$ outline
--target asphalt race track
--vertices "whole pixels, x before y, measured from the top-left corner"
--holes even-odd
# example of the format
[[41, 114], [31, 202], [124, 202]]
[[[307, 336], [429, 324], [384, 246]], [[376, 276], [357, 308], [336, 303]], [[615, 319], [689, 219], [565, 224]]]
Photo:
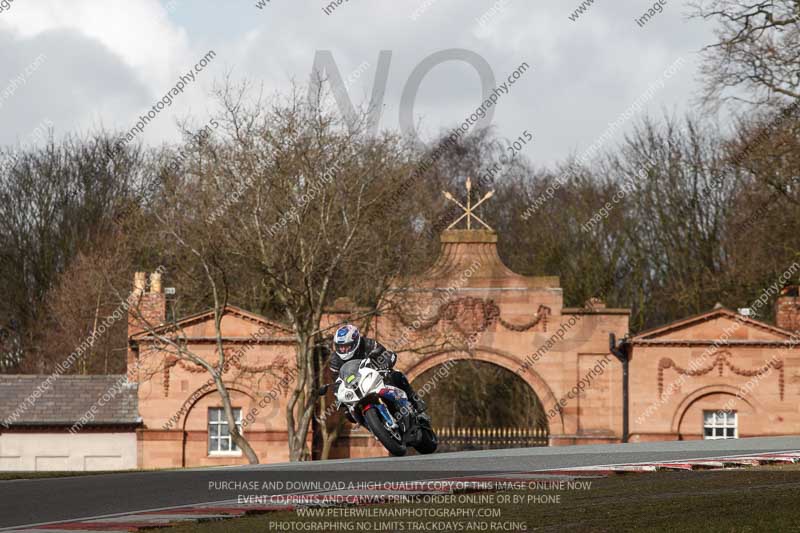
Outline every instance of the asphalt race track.
[[[292, 482], [297, 488], [299, 482], [399, 481], [430, 480], [462, 475], [473, 475], [633, 463], [672, 461], [800, 450], [800, 436], [722, 440], [689, 441], [498, 450], [439, 454], [398, 458], [357, 459], [287, 464], [190, 469], [170, 471], [114, 474], [33, 480], [0, 481], [0, 532], [37, 524], [193, 504], [216, 502], [250, 494], [271, 494], [264, 490], [250, 491], [239, 488], [224, 489], [224, 482], [275, 481]], [[274, 494], [304, 492], [296, 488], [292, 490], [275, 490]]]

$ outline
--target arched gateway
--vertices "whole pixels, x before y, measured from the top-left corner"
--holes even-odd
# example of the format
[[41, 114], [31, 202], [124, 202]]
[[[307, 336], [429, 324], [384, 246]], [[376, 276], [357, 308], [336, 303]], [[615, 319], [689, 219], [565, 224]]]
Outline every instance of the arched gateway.
[[[609, 352], [609, 332], [622, 337], [628, 330], [629, 311], [625, 309], [608, 309], [596, 299], [589, 308], [563, 308], [563, 296], [558, 277], [532, 277], [519, 275], [504, 265], [497, 252], [497, 234], [489, 229], [449, 229], [442, 232], [440, 256], [428, 270], [410, 279], [398, 280], [390, 290], [383, 306], [386, 310], [375, 320], [373, 332], [381, 343], [399, 353], [397, 367], [413, 381], [427, 370], [445, 367], [449, 361], [472, 359], [492, 363], [510, 371], [527, 383], [545, 408], [550, 445], [607, 442], [620, 442], [622, 433], [622, 374], [620, 365]], [[349, 443], [351, 455], [364, 456], [382, 452], [353, 435]], [[414, 387], [422, 390], [426, 384], [417, 382]], [[430, 390], [437, 383], [428, 383]]]
[[[428, 403], [428, 412], [434, 422], [439, 439], [439, 451], [453, 451], [520, 447], [547, 446], [551, 423], [546, 414], [541, 397], [552, 393], [545, 384], [524, 379], [525, 373], [517, 374], [509, 366], [496, 364], [497, 358], [481, 350], [472, 353], [453, 352], [430, 358], [408, 372], [415, 390]], [[562, 421], [561, 416], [553, 418], [552, 425], [557, 427]]]
[[[543, 407], [547, 420], [538, 424], [549, 432], [550, 445], [619, 442], [622, 437], [622, 368], [609, 351], [609, 332], [622, 338], [628, 331], [629, 309], [606, 309], [603, 303], [595, 299], [584, 308], [565, 308], [558, 276], [523, 276], [512, 271], [500, 259], [497, 249], [497, 234], [474, 213], [474, 208], [492, 195], [488, 193], [474, 205], [469, 202], [471, 185], [468, 179], [466, 207], [446, 192], [446, 198], [460, 206], [465, 212], [440, 235], [441, 246], [438, 258], [426, 272], [395, 282], [380, 307], [384, 310], [375, 320], [373, 331], [379, 341], [399, 354], [397, 367], [413, 381], [427, 370], [446, 367], [452, 361], [473, 360], [491, 363], [511, 372], [527, 384]], [[353, 456], [379, 454], [383, 451], [354, 435], [339, 442]], [[437, 376], [435, 372], [428, 383], [413, 383], [423, 393], [436, 386]], [[450, 229], [465, 219], [467, 229]], [[329, 316], [331, 323], [342, 317]], [[474, 225], [481, 225], [486, 229], [472, 229]]]

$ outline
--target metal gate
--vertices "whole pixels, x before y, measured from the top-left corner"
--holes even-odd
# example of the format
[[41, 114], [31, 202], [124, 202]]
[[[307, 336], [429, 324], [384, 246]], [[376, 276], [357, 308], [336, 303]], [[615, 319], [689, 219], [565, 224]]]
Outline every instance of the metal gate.
[[437, 451], [444, 452], [453, 451], [476, 450], [547, 446], [549, 434], [547, 428], [535, 427], [480, 428], [470, 427], [462, 428], [448, 427], [435, 428], [439, 442]]

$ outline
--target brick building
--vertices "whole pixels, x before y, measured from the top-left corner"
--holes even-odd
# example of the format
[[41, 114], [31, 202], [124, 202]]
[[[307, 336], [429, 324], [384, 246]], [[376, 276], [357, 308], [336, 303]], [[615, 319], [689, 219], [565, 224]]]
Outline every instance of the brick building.
[[[757, 436], [800, 433], [800, 361], [794, 335], [800, 325], [800, 301], [796, 288], [788, 287], [777, 299], [777, 324], [769, 324], [721, 307], [628, 337], [629, 310], [608, 308], [596, 298], [577, 308], [564, 307], [558, 277], [529, 277], [514, 273], [503, 264], [497, 252], [497, 235], [491, 230], [444, 230], [439, 258], [426, 272], [396, 284], [387, 296], [385, 310], [370, 323], [370, 334], [400, 355], [398, 365], [421, 390], [420, 375], [454, 360], [475, 359], [506, 368], [527, 384], [544, 406], [549, 445]], [[173, 357], [140, 322], [145, 317], [158, 333], [177, 333], [193, 350], [212, 362], [217, 354], [213, 311], [198, 313], [167, 324], [160, 274], [135, 276], [133, 291], [144, 317], [130, 319], [128, 366], [136, 417], [120, 417], [121, 426], [136, 443], [136, 465], [143, 468], [237, 464], [246, 460], [232, 447], [217, 394], [201, 366]], [[262, 462], [288, 461], [285, 404], [293, 382], [294, 338], [291, 328], [230, 305], [221, 321], [222, 341], [230, 363], [223, 374], [245, 434]], [[52, 433], [75, 419], [91, 403], [88, 397], [72, 410], [52, 408], [57, 423], [27, 419], [47, 434], [50, 444], [36, 454], [79, 454]], [[385, 453], [364, 431], [342, 434], [333, 450], [333, 457], [364, 457]], [[32, 428], [13, 424], [0, 428], [0, 464], [8, 465], [9, 446]], [[1, 377], [0, 400], [4, 413], [25, 400], [24, 391], [2, 385], [18, 377]], [[324, 325], [332, 326], [360, 313], [341, 299], [323, 318]], [[36, 458], [18, 462], [19, 468], [39, 467]], [[621, 359], [629, 360], [627, 388]], [[101, 433], [83, 431], [86, 438], [100, 438]], [[80, 461], [68, 459], [68, 466], [80, 468]], [[610, 334], [621, 340], [612, 347], [609, 343]], [[80, 383], [63, 381], [65, 387], [81, 387]]]
[[800, 433], [800, 406], [797, 401], [800, 390], [800, 352], [797, 348], [797, 320], [800, 310], [796, 287], [789, 287], [777, 298], [776, 325], [756, 320], [719, 306], [708, 312], [641, 333], [628, 340], [626, 348], [631, 354], [630, 440], [635, 441], [783, 435]]

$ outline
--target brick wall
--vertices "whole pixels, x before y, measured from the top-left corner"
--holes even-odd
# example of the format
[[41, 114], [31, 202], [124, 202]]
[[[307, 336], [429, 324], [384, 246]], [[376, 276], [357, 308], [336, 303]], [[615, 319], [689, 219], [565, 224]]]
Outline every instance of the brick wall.
[[775, 316], [776, 326], [792, 331], [800, 331], [800, 288], [797, 286], [791, 286], [783, 289], [779, 297], [776, 302]]

